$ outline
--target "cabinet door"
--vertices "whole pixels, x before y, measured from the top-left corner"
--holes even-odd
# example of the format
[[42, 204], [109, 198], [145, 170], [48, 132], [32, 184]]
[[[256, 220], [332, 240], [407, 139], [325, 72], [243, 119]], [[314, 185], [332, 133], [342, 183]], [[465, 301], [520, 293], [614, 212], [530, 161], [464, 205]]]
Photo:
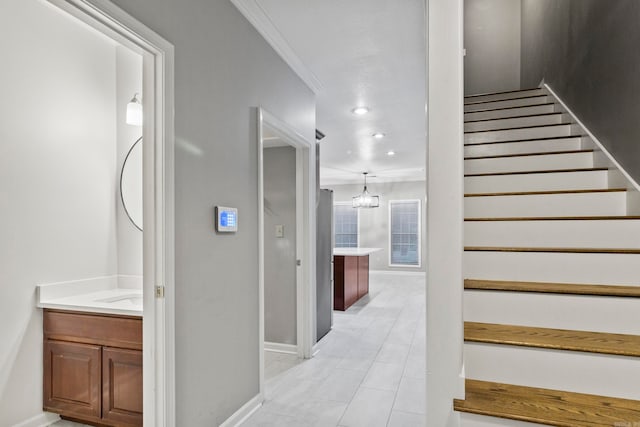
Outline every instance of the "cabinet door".
[[104, 347], [102, 355], [103, 365], [102, 369], [103, 379], [103, 389], [102, 393], [103, 405], [102, 418], [106, 421], [130, 424], [131, 425], [142, 426], [143, 398], [143, 373], [142, 352], [137, 350], [129, 350]]
[[369, 293], [369, 255], [358, 257], [358, 299]]
[[359, 299], [358, 292], [358, 257], [352, 256], [345, 256], [344, 279], [345, 309], [349, 308], [352, 305]]
[[63, 413], [69, 416], [90, 417], [101, 418], [101, 346], [46, 340], [44, 344], [44, 409], [52, 412]]

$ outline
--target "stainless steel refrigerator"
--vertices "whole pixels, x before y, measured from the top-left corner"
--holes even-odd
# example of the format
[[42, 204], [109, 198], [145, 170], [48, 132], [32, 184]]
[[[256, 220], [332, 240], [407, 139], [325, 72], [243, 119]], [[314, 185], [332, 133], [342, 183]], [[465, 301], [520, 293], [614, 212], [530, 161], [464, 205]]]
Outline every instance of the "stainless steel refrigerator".
[[320, 189], [318, 193], [317, 208], [317, 231], [316, 235], [317, 245], [316, 251], [317, 259], [317, 279], [316, 283], [317, 321], [317, 340], [319, 341], [323, 337], [331, 330], [333, 317], [333, 249], [334, 245], [333, 218], [333, 190]]

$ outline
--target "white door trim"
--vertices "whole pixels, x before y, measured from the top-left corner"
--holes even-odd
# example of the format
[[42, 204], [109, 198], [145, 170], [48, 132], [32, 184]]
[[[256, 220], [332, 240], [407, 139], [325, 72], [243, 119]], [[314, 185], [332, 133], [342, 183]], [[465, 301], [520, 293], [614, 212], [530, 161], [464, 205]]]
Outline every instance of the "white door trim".
[[296, 346], [298, 357], [309, 359], [312, 355], [312, 343], [314, 335], [315, 299], [315, 174], [315, 146], [289, 125], [263, 109], [258, 107], [258, 206], [259, 278], [258, 282], [259, 298], [259, 348], [260, 396], [264, 395], [264, 278], [264, 173], [263, 152], [264, 148], [263, 129], [266, 124], [285, 138], [287, 143], [296, 148], [296, 165], [297, 257], [302, 262], [297, 272], [296, 294], [297, 342]]
[[[174, 245], [174, 46], [108, 0], [47, 0], [52, 4], [69, 13], [100, 32], [143, 55], [143, 108], [146, 113], [143, 128], [143, 141], [152, 142], [143, 144], [144, 214], [143, 291], [144, 295], [143, 348], [144, 427], [175, 427], [175, 376]], [[155, 298], [156, 289], [164, 285], [164, 298]]]

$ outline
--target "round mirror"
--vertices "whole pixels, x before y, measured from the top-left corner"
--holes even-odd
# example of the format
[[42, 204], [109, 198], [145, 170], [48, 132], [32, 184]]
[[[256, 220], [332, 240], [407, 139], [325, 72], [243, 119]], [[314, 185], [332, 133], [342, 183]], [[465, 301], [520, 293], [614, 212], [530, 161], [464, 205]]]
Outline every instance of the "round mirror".
[[133, 144], [126, 157], [121, 171], [120, 188], [121, 198], [125, 211], [135, 227], [142, 231], [143, 225], [143, 178], [142, 167], [143, 161], [142, 136]]

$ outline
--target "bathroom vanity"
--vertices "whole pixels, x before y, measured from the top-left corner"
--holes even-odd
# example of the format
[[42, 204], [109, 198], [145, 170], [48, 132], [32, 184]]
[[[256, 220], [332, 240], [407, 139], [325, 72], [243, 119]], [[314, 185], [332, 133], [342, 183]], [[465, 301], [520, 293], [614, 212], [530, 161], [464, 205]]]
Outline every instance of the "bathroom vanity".
[[116, 426], [142, 426], [142, 318], [44, 309], [44, 410], [78, 420]]
[[89, 424], [104, 426], [142, 426], [143, 414], [142, 291], [114, 287], [104, 288], [106, 281], [102, 278], [93, 283], [56, 288], [52, 285], [38, 287], [38, 306], [43, 308], [44, 349], [43, 410], [58, 413], [65, 418]]

